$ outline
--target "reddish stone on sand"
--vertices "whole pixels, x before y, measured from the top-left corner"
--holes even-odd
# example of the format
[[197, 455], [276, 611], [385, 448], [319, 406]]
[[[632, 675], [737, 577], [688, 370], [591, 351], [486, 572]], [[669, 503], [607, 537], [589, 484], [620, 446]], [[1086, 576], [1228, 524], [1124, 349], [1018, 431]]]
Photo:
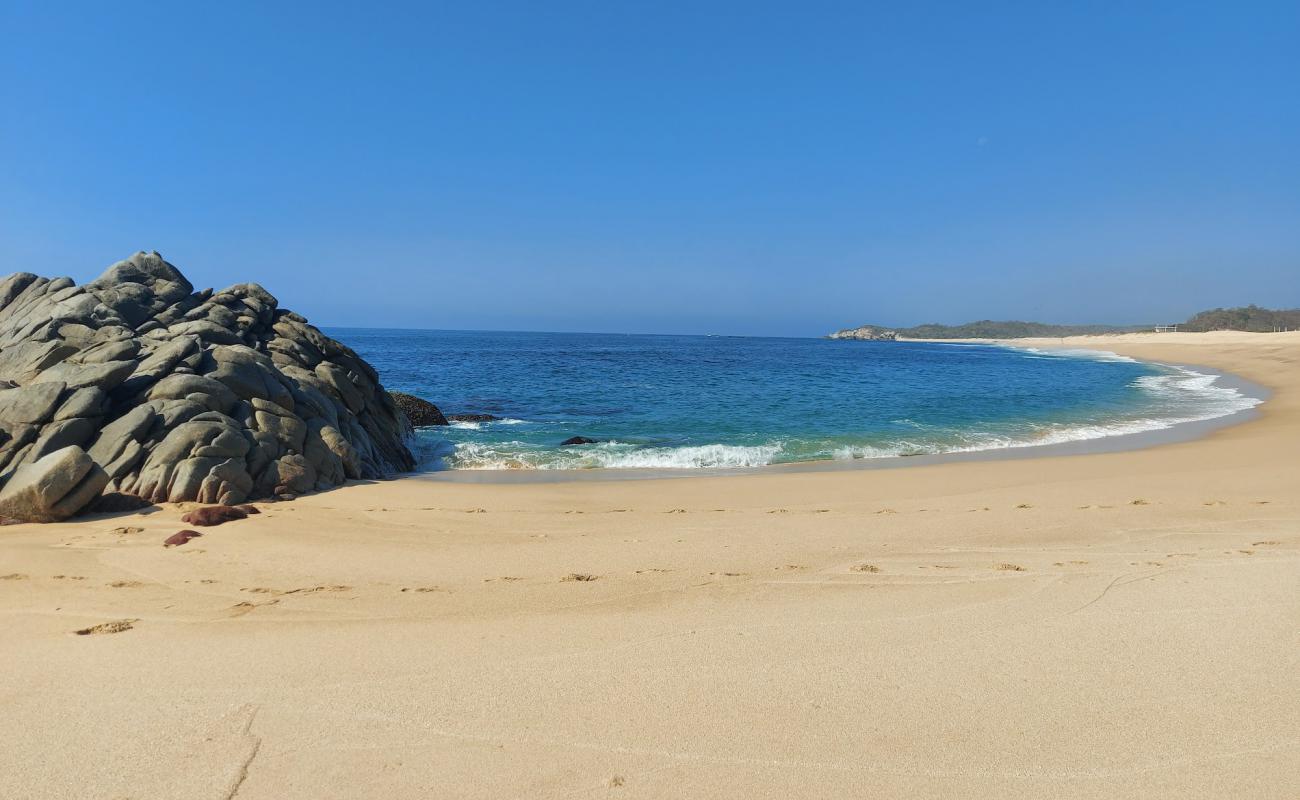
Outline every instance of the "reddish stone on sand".
[[193, 538], [202, 536], [203, 534], [199, 532], [191, 530], [181, 530], [164, 540], [164, 547], [173, 547], [183, 545]]
[[213, 526], [222, 524], [228, 521], [243, 519], [248, 516], [248, 512], [239, 507], [224, 505], [216, 505], [197, 509], [189, 512], [182, 517], [182, 521], [196, 526]]

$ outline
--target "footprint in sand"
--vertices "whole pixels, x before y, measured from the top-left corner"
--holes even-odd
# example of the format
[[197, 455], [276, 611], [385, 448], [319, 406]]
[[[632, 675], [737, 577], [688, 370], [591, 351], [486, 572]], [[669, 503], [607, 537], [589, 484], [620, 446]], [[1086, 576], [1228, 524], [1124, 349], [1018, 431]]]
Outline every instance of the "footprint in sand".
[[869, 563], [863, 563], [851, 567], [851, 571], [866, 573], [878, 573], [882, 570], [877, 566]]
[[780, 514], [789, 513], [787, 509], [781, 508], [773, 509], [768, 511], [767, 513], [772, 514]]
[[599, 576], [591, 574], [579, 573], [571, 573], [560, 580], [563, 582], [591, 582], [599, 579]]
[[1016, 509], [1029, 509], [1034, 507], [1030, 504], [1026, 503], [1022, 503], [1015, 506]]
[[670, 514], [683, 514], [688, 512], [684, 509], [680, 508], [674, 508], [676, 509], [671, 509], [664, 512]]
[[272, 599], [260, 603], [256, 603], [245, 601], [239, 603], [231, 607], [229, 617], [234, 618], [245, 615], [260, 607], [271, 606], [280, 603], [279, 599]]
[[113, 634], [131, 630], [135, 622], [140, 621], [137, 619], [125, 619], [104, 623], [75, 631], [75, 634], [81, 636], [88, 635]]
[[1130, 501], [1129, 505], [1136, 506], [1142, 506], [1149, 505], [1149, 502], [1144, 499], [1139, 498]]
[[1251, 544], [1255, 547], [1264, 546], [1273, 546], [1281, 544], [1281, 542], [1276, 540], [1262, 540]]
[[130, 526], [124, 526], [111, 529], [108, 533], [116, 535], [131, 535], [141, 533], [144, 529], [140, 527]]
[[140, 587], [146, 585], [145, 583], [139, 581], [129, 580], [120, 580], [108, 583], [107, 586], [111, 588], [131, 588]]
[[895, 510], [890, 508], [885, 508], [875, 511], [876, 514], [895, 514], [899, 513]]
[[86, 580], [86, 576], [59, 575], [56, 575], [51, 577], [56, 580]]
[[1203, 504], [1205, 506], [1223, 506], [1228, 504], [1224, 501], [1220, 500], [1204, 501]]
[[339, 592], [350, 591], [353, 587], [346, 585], [321, 585], [323, 586], [306, 587], [296, 588], [282, 592], [286, 595], [295, 594], [307, 594], [321, 592]]
[[29, 579], [29, 575], [18, 573], [12, 573], [6, 575], [0, 576], [0, 580], [25, 580]]
[[400, 592], [430, 593], [444, 591], [440, 587], [434, 586], [424, 586], [422, 587], [403, 587]]
[[1027, 570], [1023, 567], [1016, 564], [1003, 562], [997, 565], [994, 569], [1001, 571], [1011, 571], [1022, 572]]

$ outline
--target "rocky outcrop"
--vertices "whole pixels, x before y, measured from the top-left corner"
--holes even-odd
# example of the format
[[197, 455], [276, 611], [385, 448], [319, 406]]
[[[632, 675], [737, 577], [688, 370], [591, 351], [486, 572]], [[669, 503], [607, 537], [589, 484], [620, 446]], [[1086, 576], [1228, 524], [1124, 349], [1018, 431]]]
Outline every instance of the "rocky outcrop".
[[445, 416], [449, 423], [459, 422], [468, 423], [477, 423], [497, 421], [501, 418], [491, 414], [481, 413], [462, 413], [460, 414], [451, 414]]
[[450, 423], [437, 406], [430, 402], [415, 396], [399, 392], [390, 392], [391, 397], [399, 409], [403, 412], [413, 427], [446, 426]]
[[897, 339], [899, 334], [895, 331], [874, 326], [859, 326], [861, 327], [840, 330], [828, 335], [826, 338], [833, 339], [876, 341], [893, 341]]
[[88, 505], [95, 508], [130, 507], [134, 502], [193, 501], [227, 504], [329, 488], [349, 479], [374, 478], [412, 469], [415, 461], [404, 443], [411, 426], [380, 384], [374, 369], [351, 350], [285, 309], [260, 285], [249, 283], [196, 292], [185, 277], [156, 253], [138, 253], [82, 287], [67, 278], [49, 279], [19, 272], [0, 281], [0, 515], [40, 521], [62, 518]]

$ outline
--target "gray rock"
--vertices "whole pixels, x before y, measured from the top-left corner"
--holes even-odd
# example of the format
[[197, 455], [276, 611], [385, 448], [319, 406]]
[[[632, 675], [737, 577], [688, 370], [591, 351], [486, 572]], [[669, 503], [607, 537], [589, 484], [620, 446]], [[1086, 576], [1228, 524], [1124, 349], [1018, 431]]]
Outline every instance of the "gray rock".
[[72, 388], [79, 388], [87, 386], [95, 386], [107, 392], [112, 390], [125, 380], [135, 369], [137, 365], [133, 360], [110, 361], [103, 363], [81, 364], [69, 360], [60, 363], [40, 373], [35, 380], [36, 383], [60, 382]]
[[42, 458], [15, 471], [0, 491], [0, 515], [30, 522], [48, 522], [61, 520], [71, 516], [100, 494], [109, 477], [80, 447], [70, 446], [51, 453]]
[[324, 489], [350, 479], [377, 478], [415, 466], [405, 442], [411, 426], [381, 386], [375, 370], [351, 350], [284, 308], [260, 285], [249, 283], [196, 292], [183, 275], [157, 254], [138, 253], [84, 286], [21, 272], [0, 280], [0, 489], [29, 515], [56, 518], [109, 496], [96, 506], [125, 507], [138, 502], [183, 501], [227, 503]]
[[177, 269], [167, 262], [157, 253], [138, 252], [130, 258], [113, 265], [98, 279], [86, 285], [86, 289], [93, 294], [106, 306], [114, 310], [131, 325], [139, 325], [167, 307], [188, 297], [194, 288]]
[[87, 386], [75, 390], [63, 400], [53, 415], [53, 420], [58, 421], [83, 417], [100, 417], [107, 413], [108, 396], [101, 388], [94, 386]]
[[65, 384], [57, 382], [49, 382], [9, 389], [0, 391], [0, 422], [36, 424], [44, 423], [52, 417], [59, 404], [59, 400], [65, 389]]
[[221, 382], [205, 376], [173, 374], [159, 381], [148, 393], [149, 400], [171, 399], [190, 399], [203, 404], [212, 411], [227, 412], [239, 399]]

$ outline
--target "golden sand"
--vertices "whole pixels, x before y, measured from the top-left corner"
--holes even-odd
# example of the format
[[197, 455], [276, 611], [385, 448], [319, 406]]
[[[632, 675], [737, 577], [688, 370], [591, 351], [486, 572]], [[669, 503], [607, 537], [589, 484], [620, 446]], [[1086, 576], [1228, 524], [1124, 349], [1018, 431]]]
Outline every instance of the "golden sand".
[[276, 505], [175, 548], [162, 547], [187, 508], [0, 529], [0, 725], [0, 798], [788, 798], [909, 797], [1282, 798], [1300, 795], [1300, 333], [1123, 335], [1044, 342], [1226, 369], [1274, 390], [1258, 418], [1194, 441], [1127, 452], [863, 470], [633, 481], [490, 485], [405, 480], [353, 486]]

